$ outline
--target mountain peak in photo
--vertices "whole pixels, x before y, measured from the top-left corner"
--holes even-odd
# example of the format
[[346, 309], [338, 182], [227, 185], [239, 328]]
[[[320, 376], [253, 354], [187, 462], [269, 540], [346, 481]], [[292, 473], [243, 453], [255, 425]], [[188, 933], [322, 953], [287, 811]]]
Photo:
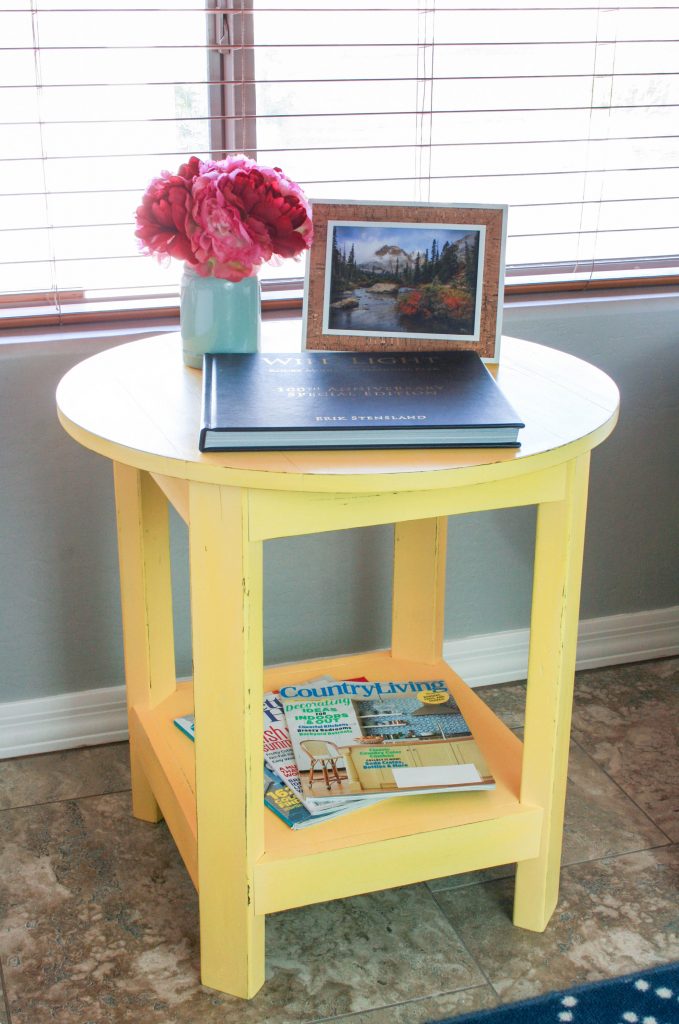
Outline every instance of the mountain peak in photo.
[[385, 244], [375, 251], [373, 257], [362, 264], [362, 267], [372, 272], [393, 273], [399, 266], [402, 270], [405, 266], [412, 266], [414, 263], [414, 257], [406, 252], [400, 246]]
[[377, 257], [392, 256], [403, 256], [408, 257], [408, 255], [400, 246], [385, 244], [373, 254]]

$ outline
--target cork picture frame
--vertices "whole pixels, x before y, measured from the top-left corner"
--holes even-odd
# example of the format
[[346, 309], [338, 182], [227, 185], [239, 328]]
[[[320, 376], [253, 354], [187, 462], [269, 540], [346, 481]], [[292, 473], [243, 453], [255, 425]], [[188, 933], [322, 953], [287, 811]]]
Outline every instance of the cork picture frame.
[[305, 286], [303, 339], [306, 349], [365, 351], [423, 351], [461, 349], [475, 350], [485, 362], [498, 362], [501, 333], [507, 206], [377, 203], [313, 200], [314, 241], [308, 257]]

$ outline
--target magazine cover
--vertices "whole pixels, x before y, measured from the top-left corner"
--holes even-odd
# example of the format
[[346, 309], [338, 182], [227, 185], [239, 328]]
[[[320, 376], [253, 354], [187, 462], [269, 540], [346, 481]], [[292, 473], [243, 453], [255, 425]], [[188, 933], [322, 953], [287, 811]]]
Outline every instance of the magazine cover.
[[[311, 815], [325, 815], [336, 812], [346, 804], [346, 810], [355, 809], [356, 802], [363, 802], [361, 797], [354, 796], [345, 800], [329, 799], [321, 793], [312, 796], [304, 793], [302, 787], [281, 701], [277, 692], [264, 693], [263, 706], [263, 732], [265, 764], [283, 781], [303, 804]], [[330, 677], [323, 677], [305, 685], [320, 685], [336, 682]]]
[[[292, 829], [299, 829], [318, 823], [322, 818], [312, 816], [295, 795], [264, 763], [264, 802], [267, 807], [280, 818]], [[195, 740], [195, 719], [193, 715], [186, 715], [173, 719], [174, 723], [190, 740]]]
[[174, 719], [174, 724], [186, 735], [192, 740], [195, 740], [195, 720], [194, 715], [186, 715]]
[[291, 829], [300, 829], [318, 823], [320, 819], [312, 816], [294, 794], [265, 764], [264, 769], [264, 804], [288, 825]]
[[494, 788], [495, 782], [465, 719], [443, 680], [397, 682], [319, 682], [283, 687], [280, 691], [304, 797], [316, 798], [320, 793], [329, 799], [341, 799], [357, 795], [380, 797]]
[[[264, 693], [263, 702], [263, 737], [264, 761], [268, 769], [287, 785], [296, 798], [306, 804], [306, 808], [311, 815], [328, 813], [328, 800], [304, 800], [298, 772], [281, 702], [276, 692]], [[174, 718], [174, 724], [191, 739], [195, 740], [195, 723], [193, 714]], [[313, 681], [323, 682], [334, 681], [329, 677]]]

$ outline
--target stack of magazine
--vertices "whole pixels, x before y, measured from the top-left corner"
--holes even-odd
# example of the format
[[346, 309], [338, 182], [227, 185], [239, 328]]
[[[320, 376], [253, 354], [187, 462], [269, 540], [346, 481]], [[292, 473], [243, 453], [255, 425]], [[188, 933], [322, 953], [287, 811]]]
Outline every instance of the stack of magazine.
[[[264, 803], [293, 829], [304, 828], [362, 808], [378, 800], [404, 796], [495, 788], [495, 781], [465, 719], [443, 680], [371, 682], [361, 679], [339, 681], [326, 676], [263, 695]], [[175, 726], [194, 739], [194, 716], [175, 718]]]

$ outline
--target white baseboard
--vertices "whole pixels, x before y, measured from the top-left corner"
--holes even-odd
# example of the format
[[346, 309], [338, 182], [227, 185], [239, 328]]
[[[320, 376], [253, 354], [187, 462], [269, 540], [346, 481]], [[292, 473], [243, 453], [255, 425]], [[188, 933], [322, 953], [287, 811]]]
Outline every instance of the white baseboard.
[[0, 759], [126, 740], [128, 736], [124, 685], [120, 685], [10, 703], [0, 704]]
[[[679, 655], [679, 605], [669, 608], [582, 620], [579, 627], [576, 668], [581, 670]], [[529, 629], [515, 630], [446, 641], [444, 645], [444, 657], [470, 686], [476, 687], [525, 679], [527, 674]]]
[[[124, 740], [128, 737], [124, 687], [116, 686], [10, 703], [0, 704], [0, 759]], [[584, 620], [580, 624], [576, 666], [579, 670], [679, 655], [679, 606], [669, 608]], [[527, 672], [529, 630], [519, 629], [446, 641], [443, 656], [472, 687], [525, 679]]]

